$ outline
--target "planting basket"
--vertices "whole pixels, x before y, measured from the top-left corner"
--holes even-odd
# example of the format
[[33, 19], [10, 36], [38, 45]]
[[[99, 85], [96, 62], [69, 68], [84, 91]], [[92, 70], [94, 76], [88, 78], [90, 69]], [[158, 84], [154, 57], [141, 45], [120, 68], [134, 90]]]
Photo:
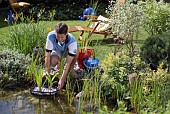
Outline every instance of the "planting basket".
[[50, 90], [50, 89], [46, 87], [42, 87], [42, 91], [39, 91], [38, 87], [32, 87], [29, 89], [31, 94], [41, 96], [52, 96], [56, 94], [57, 93], [57, 89], [53, 88]]

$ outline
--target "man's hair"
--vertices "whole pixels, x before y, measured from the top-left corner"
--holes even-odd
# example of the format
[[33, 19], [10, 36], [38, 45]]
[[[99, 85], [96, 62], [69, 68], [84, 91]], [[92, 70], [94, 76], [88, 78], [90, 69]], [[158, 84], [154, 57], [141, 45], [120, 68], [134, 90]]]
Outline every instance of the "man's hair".
[[61, 34], [67, 34], [68, 30], [68, 26], [64, 23], [58, 23], [55, 28], [56, 33]]

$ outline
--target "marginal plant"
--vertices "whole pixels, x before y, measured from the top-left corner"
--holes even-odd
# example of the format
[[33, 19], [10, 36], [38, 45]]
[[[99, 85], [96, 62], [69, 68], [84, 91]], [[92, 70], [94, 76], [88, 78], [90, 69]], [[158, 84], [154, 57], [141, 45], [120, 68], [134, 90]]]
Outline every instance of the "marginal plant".
[[140, 113], [144, 111], [144, 110], [147, 112], [153, 112], [157, 113], [159, 112], [164, 113], [165, 109], [166, 111], [166, 106], [167, 102], [169, 99], [169, 97], [165, 97], [168, 92], [168, 89], [164, 86], [169, 83], [167, 83], [169, 78], [169, 74], [167, 74], [166, 70], [162, 69], [162, 65], [161, 64], [158, 68], [157, 72], [153, 71], [146, 67], [145, 70], [139, 72], [139, 78], [135, 80], [134, 79], [132, 84], [131, 82], [130, 89], [130, 97], [132, 105], [135, 109], [136, 112]]
[[57, 82], [58, 81], [54, 81], [57, 75], [58, 74], [53, 75], [52, 77], [48, 74], [46, 77], [48, 84], [48, 88], [51, 90], [53, 86], [53, 84]]
[[34, 69], [36, 69], [35, 74], [35, 81], [38, 87], [38, 89], [41, 93], [42, 89], [42, 88], [45, 83], [44, 84], [42, 80], [43, 76], [43, 69], [40, 65], [40, 69], [39, 67], [38, 72], [36, 68]]
[[76, 82], [76, 80], [74, 80], [75, 82], [73, 86], [71, 82], [71, 77], [69, 76], [68, 75], [67, 80], [66, 87], [67, 99], [70, 106], [73, 102], [74, 100], [74, 93]]
[[46, 35], [47, 33], [46, 28], [43, 23], [39, 22], [40, 23], [26, 23], [28, 24], [22, 23], [21, 24], [14, 26], [10, 27], [9, 32], [10, 30], [10, 38], [8, 42], [9, 42], [9, 46], [11, 49], [15, 49], [22, 53], [26, 54], [24, 55], [31, 54], [33, 50], [33, 48], [37, 47], [44, 48], [44, 46], [46, 39]]
[[82, 88], [81, 95], [79, 99], [78, 111], [79, 113], [83, 113], [83, 109], [86, 108], [88, 108], [86, 109], [90, 112], [92, 111], [96, 111], [100, 108], [101, 98], [100, 100], [101, 95], [100, 74], [101, 73], [97, 70], [94, 71], [93, 70], [90, 74], [89, 72], [89, 76], [87, 73], [86, 78], [88, 79], [84, 79], [84, 83]]
[[130, 94], [130, 99], [132, 107], [133, 107], [135, 112], [140, 112], [140, 111], [142, 107], [141, 106], [143, 99], [143, 92], [142, 94], [143, 90], [143, 84], [139, 77], [137, 78], [132, 79], [131, 83], [129, 84]]
[[33, 58], [32, 56], [32, 60], [28, 67], [28, 73], [29, 77], [35, 81], [35, 83], [38, 87], [39, 91], [41, 91], [43, 86], [44, 85], [46, 81], [45, 80], [43, 84], [42, 77], [43, 79], [43, 74], [44, 70], [43, 72], [43, 66], [41, 65], [37, 65], [37, 61], [39, 60]]

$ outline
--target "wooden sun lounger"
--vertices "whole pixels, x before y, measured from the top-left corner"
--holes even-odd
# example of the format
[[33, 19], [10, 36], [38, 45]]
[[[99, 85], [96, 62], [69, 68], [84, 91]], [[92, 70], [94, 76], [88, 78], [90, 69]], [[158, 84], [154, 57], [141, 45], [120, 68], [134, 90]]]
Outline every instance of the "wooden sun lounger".
[[[97, 20], [98, 16], [95, 16], [85, 15], [84, 18], [91, 18], [86, 26], [76, 26], [70, 27], [68, 31], [71, 33], [72, 32], [82, 31], [81, 32], [81, 33], [79, 37], [79, 40], [81, 40], [84, 33], [85, 32], [89, 32], [88, 37], [89, 38], [93, 33], [97, 34], [101, 34], [105, 36], [103, 37], [106, 38], [108, 34], [112, 33], [109, 31], [112, 29], [105, 31], [97, 31], [96, 29], [101, 22], [104, 22], [100, 20]], [[94, 26], [96, 27], [91, 28], [89, 27], [91, 23], [92, 22], [96, 22], [98, 23]]]

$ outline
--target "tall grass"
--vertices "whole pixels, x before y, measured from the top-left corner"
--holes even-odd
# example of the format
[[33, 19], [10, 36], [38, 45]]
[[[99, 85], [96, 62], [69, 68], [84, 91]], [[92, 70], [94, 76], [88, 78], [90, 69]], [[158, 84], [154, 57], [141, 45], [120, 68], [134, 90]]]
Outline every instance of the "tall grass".
[[43, 22], [33, 23], [29, 22], [31, 23], [24, 24], [26, 23], [22, 23], [18, 25], [13, 26], [9, 28], [10, 34], [9, 33], [10, 38], [8, 44], [9, 42], [9, 47], [12, 49], [17, 49], [18, 51], [27, 55], [27, 54], [31, 54], [33, 50], [33, 48], [38, 47], [44, 48], [44, 47], [46, 40], [47, 32], [48, 32], [46, 28], [46, 26], [44, 26]]
[[143, 98], [143, 92], [142, 94], [143, 87], [143, 83], [140, 82], [142, 81], [138, 78], [134, 78], [130, 84], [130, 94], [132, 106], [133, 107], [135, 112], [140, 112], [141, 105]]
[[74, 85], [71, 83], [71, 77], [68, 75], [66, 82], [68, 83], [66, 83], [66, 87], [67, 99], [70, 106], [73, 102], [74, 100], [74, 92], [76, 83], [76, 79]]
[[86, 105], [87, 107], [86, 106], [87, 110], [88, 111], [98, 111], [98, 110], [100, 107], [101, 100], [100, 98], [101, 94], [100, 96], [101, 93], [100, 82], [99, 78], [100, 79], [99, 71], [96, 70], [86, 75], [86, 79], [84, 79], [84, 83], [82, 89], [82, 93], [79, 99], [78, 111], [79, 113], [83, 113], [83, 111], [85, 107]]

